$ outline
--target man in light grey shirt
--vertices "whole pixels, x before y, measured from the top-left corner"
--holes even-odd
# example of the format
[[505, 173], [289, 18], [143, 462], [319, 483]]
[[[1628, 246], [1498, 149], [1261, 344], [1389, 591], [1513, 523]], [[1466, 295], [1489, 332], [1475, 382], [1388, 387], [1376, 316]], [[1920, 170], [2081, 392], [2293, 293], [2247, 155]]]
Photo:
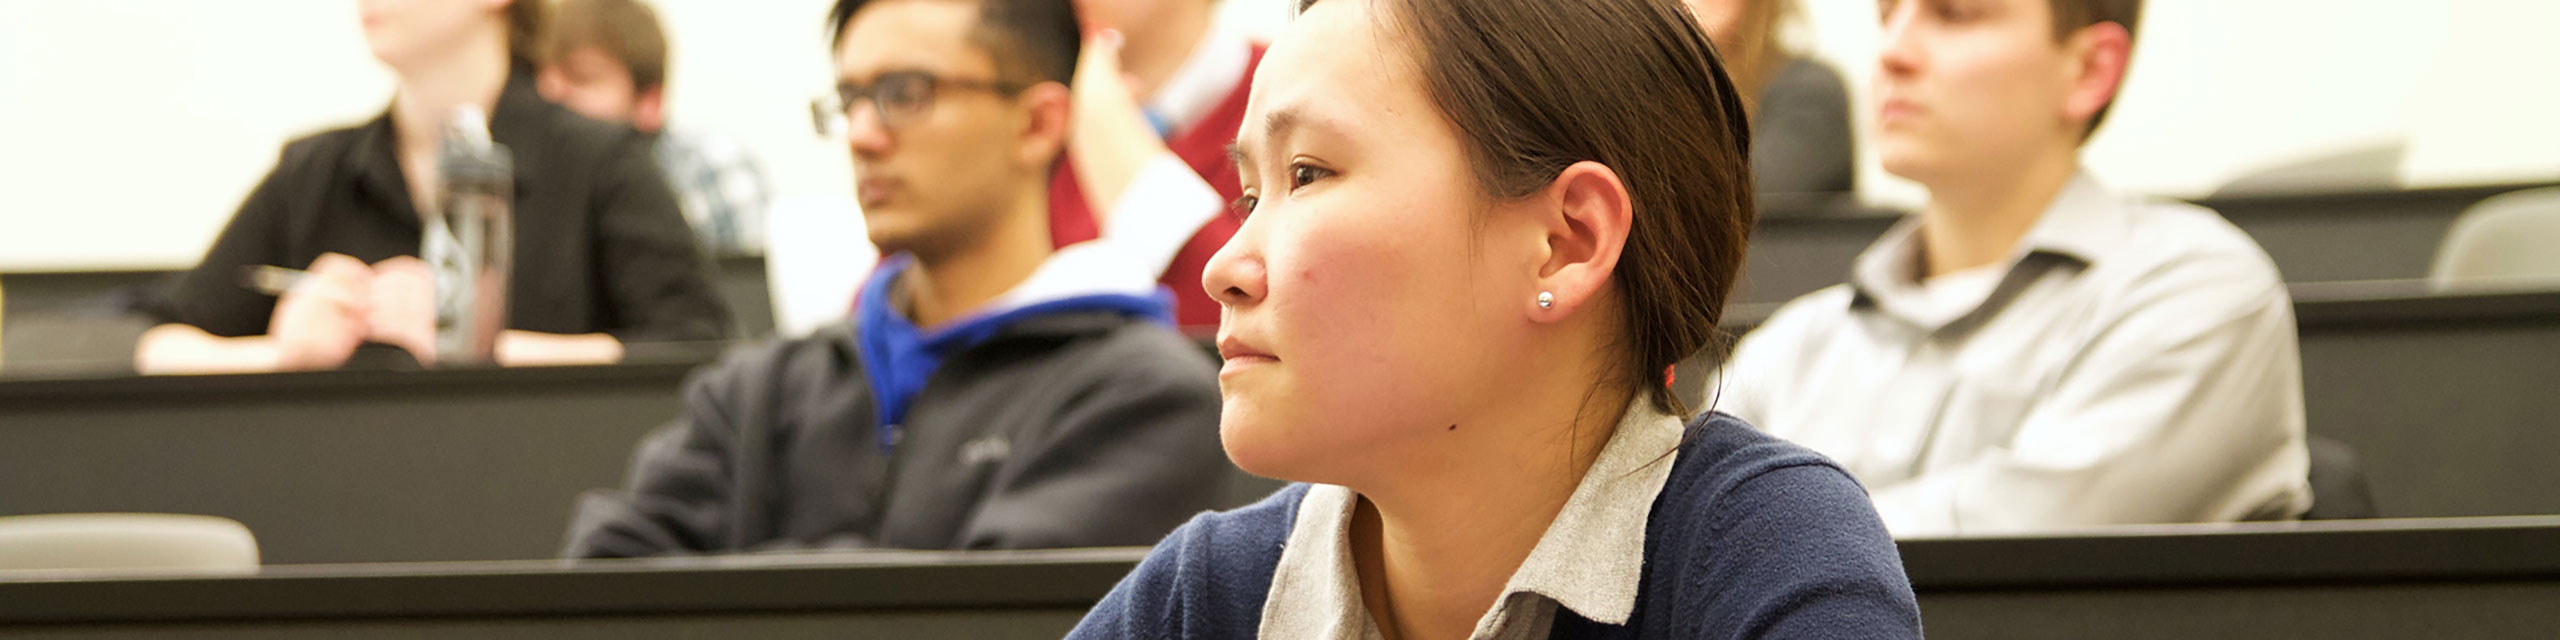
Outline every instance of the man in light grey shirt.
[[1744, 340], [1717, 388], [1718, 408], [1837, 459], [1868, 487], [1889, 528], [1903, 536], [2003, 533], [2096, 525], [2291, 518], [2309, 506], [2299, 350], [2288, 296], [2270, 260], [2244, 234], [2207, 209], [2119, 196], [2080, 171], [2077, 148], [2101, 118], [2123, 76], [2139, 4], [2133, 0], [1984, 0], [1997, 10], [1937, 13], [1912, 0], [1882, 2], [1885, 46], [1877, 76], [1879, 144], [1887, 170], [1928, 186], [1932, 199], [1919, 215], [1890, 231], [1858, 259], [1849, 282], [1794, 300]]

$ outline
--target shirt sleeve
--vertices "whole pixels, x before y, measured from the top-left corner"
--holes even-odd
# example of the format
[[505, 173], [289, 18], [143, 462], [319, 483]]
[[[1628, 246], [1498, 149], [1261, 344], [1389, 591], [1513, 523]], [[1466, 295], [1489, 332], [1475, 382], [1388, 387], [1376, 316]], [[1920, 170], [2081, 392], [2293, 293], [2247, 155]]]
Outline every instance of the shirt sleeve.
[[1088, 388], [1056, 418], [1056, 426], [1035, 442], [1016, 443], [1036, 458], [1014, 462], [1011, 472], [998, 478], [999, 487], [971, 514], [956, 539], [964, 548], [1054, 548], [1148, 544], [1198, 512], [1216, 507], [1240, 475], [1226, 459], [1218, 437], [1219, 398], [1213, 381], [1193, 368], [1166, 366], [1122, 363], [1117, 371]]
[[1998, 532], [2089, 525], [2237, 520], [2287, 498], [2300, 501], [2307, 465], [2299, 349], [2290, 302], [2270, 268], [2234, 257], [2189, 260], [2133, 284], [2086, 345], [2037, 398], [2012, 436], [1985, 456], [1876, 490], [1876, 506], [1898, 535]]
[[1156, 154], [1131, 182], [1105, 222], [1099, 238], [1087, 242], [1104, 243], [1116, 253], [1126, 253], [1132, 262], [1145, 267], [1151, 281], [1162, 271], [1208, 220], [1218, 214], [1225, 205], [1217, 191], [1170, 151]]
[[734, 534], [730, 525], [735, 519], [735, 476], [731, 463], [740, 433], [729, 389], [737, 384], [734, 369], [722, 368], [688, 385], [682, 415], [651, 432], [638, 446], [624, 490], [592, 492], [580, 498], [562, 556], [572, 558], [642, 557], [721, 550]]
[[606, 332], [625, 343], [661, 341], [710, 341], [728, 338], [731, 327], [729, 311], [712, 282], [712, 268], [647, 149], [636, 138], [613, 153], [612, 167], [601, 175], [596, 198], [597, 254], [608, 303], [615, 313]]
[[223, 338], [265, 335], [278, 299], [247, 287], [240, 278], [244, 267], [266, 265], [301, 268], [304, 264], [284, 264], [290, 215], [288, 193], [295, 153], [289, 148], [273, 170], [252, 190], [196, 266], [171, 278], [155, 297], [138, 306], [154, 322], [188, 324]]
[[1080, 295], [1154, 295], [1167, 268], [1202, 226], [1224, 207], [1217, 192], [1169, 151], [1155, 156], [1133, 181], [1096, 238], [1059, 248], [1027, 278], [998, 299], [997, 306], [1009, 307]]

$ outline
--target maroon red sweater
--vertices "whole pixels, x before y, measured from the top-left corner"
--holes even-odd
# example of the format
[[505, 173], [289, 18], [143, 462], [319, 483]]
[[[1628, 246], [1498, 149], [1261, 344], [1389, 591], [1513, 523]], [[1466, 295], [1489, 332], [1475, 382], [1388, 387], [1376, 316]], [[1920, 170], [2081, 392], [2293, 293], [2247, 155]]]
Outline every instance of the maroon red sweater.
[[[1222, 202], [1241, 196], [1240, 179], [1226, 152], [1243, 121], [1254, 71], [1267, 47], [1254, 44], [1246, 72], [1222, 103], [1188, 128], [1167, 140], [1169, 149], [1220, 194]], [[1223, 212], [1206, 222], [1172, 260], [1160, 279], [1176, 296], [1176, 321], [1185, 328], [1216, 328], [1220, 318], [1220, 308], [1201, 286], [1202, 274], [1208, 259], [1226, 243], [1241, 223], [1236, 216]], [[1061, 162], [1052, 181], [1050, 207], [1053, 242], [1060, 247], [1095, 238], [1099, 234], [1089, 205], [1076, 179], [1071, 162]]]

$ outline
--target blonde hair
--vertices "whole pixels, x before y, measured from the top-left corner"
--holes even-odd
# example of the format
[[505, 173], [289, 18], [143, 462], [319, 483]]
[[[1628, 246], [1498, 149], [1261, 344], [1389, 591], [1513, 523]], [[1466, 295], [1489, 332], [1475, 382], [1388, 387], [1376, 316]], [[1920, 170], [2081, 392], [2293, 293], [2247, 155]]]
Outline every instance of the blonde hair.
[[1760, 100], [1768, 85], [1791, 54], [1781, 44], [1779, 34], [1781, 26], [1795, 14], [1793, 0], [1744, 0], [1744, 10], [1729, 34], [1710, 34], [1723, 36], [1724, 40], [1713, 43], [1719, 55], [1727, 61], [1733, 79], [1741, 94], [1746, 111], [1755, 116]]

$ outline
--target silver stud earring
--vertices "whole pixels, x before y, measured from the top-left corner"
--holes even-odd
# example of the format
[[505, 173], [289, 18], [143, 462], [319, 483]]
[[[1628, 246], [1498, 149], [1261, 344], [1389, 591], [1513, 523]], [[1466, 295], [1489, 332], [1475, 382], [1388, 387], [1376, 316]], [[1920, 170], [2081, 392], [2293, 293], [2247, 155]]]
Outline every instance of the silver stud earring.
[[1536, 301], [1539, 308], [1544, 309], [1552, 309], [1555, 303], [1555, 298], [1553, 292], [1541, 291], [1538, 295]]

